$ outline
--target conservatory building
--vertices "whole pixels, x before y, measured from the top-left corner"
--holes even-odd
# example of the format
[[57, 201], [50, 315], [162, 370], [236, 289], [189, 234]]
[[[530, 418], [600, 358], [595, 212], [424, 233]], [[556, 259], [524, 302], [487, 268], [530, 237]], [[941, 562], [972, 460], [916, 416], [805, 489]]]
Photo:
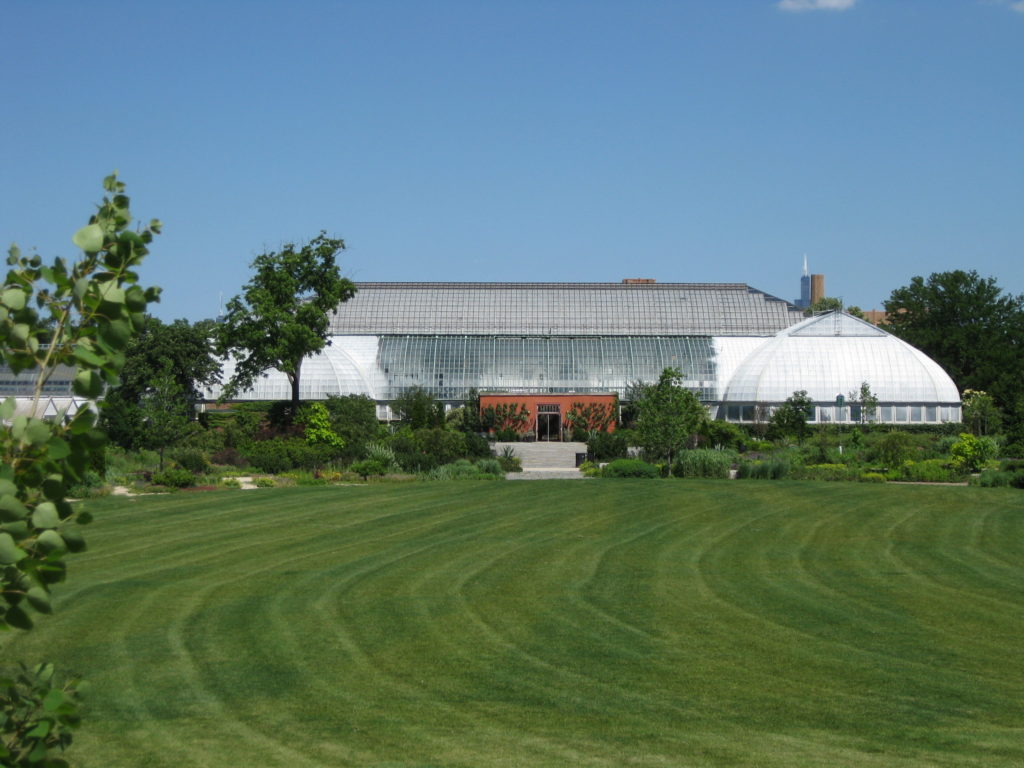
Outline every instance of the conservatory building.
[[[380, 417], [389, 418], [388, 404], [410, 388], [420, 388], [449, 405], [458, 406], [473, 392], [514, 395], [627, 395], [633, 383], [655, 381], [667, 366], [681, 370], [685, 385], [694, 391], [714, 416], [741, 423], [762, 420], [796, 391], [805, 390], [816, 405], [812, 419], [819, 422], [860, 421], [855, 401], [836, 405], [840, 394], [847, 400], [866, 381], [879, 402], [873, 420], [896, 423], [936, 423], [959, 420], [960, 397], [955, 385], [934, 361], [906, 343], [864, 321], [836, 312], [806, 318], [794, 305], [743, 284], [687, 284], [629, 280], [622, 283], [360, 283], [355, 297], [340, 305], [331, 319], [329, 346], [303, 363], [300, 380], [300, 398], [310, 400], [357, 393], [376, 400]], [[285, 375], [272, 371], [239, 399], [274, 400], [291, 398]], [[220, 395], [220, 386], [205, 392], [211, 401]], [[223, 375], [231, 376], [230, 360]]]

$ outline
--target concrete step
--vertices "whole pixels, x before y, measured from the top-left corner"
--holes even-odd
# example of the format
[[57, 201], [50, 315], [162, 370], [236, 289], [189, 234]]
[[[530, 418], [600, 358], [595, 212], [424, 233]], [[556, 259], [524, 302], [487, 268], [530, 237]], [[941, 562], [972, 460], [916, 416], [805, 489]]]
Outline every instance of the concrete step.
[[510, 446], [515, 456], [520, 458], [524, 470], [541, 469], [576, 469], [576, 453], [586, 453], [586, 443], [578, 442], [544, 442], [518, 443], [495, 443], [493, 447], [496, 455], [501, 455], [506, 445]]

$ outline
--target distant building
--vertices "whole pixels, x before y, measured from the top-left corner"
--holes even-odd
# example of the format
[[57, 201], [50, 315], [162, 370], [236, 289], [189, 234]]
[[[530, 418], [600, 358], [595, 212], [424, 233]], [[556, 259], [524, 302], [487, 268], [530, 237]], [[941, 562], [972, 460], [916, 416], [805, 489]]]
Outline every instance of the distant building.
[[[449, 406], [461, 405], [474, 389], [479, 394], [517, 396], [530, 408], [530, 430], [552, 434], [561, 433], [571, 403], [592, 401], [588, 396], [617, 394], [625, 400], [631, 383], [656, 381], [664, 367], [680, 369], [685, 386], [694, 391], [713, 416], [739, 422], [761, 421], [796, 391], [805, 389], [814, 403], [812, 422], [857, 422], [860, 417], [850, 405], [836, 404], [839, 394], [846, 398], [866, 381], [880, 401], [874, 420], [891, 423], [937, 423], [960, 420], [960, 396], [954, 383], [933, 360], [896, 337], [839, 311], [808, 318], [794, 305], [743, 284], [663, 284], [637, 277], [621, 283], [360, 283], [355, 297], [339, 306], [331, 320], [329, 346], [304, 362], [299, 396], [310, 401], [332, 395], [364, 394], [377, 402], [380, 418], [391, 418], [390, 402], [416, 386]], [[285, 375], [272, 371], [239, 399], [278, 400], [291, 396]], [[809, 299], [814, 297], [814, 277], [823, 293], [823, 277], [808, 275]], [[210, 401], [221, 395], [221, 387], [210, 387], [205, 394]], [[232, 374], [233, 361], [226, 361], [224, 377]]]

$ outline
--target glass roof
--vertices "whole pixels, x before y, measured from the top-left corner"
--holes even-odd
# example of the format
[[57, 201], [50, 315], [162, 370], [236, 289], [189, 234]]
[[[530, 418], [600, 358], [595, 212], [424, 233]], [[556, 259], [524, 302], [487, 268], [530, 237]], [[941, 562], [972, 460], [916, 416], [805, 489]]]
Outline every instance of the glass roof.
[[518, 283], [357, 283], [358, 294], [337, 309], [328, 332], [335, 335], [434, 334], [574, 336], [770, 336], [800, 321], [804, 315], [788, 302], [741, 284]]

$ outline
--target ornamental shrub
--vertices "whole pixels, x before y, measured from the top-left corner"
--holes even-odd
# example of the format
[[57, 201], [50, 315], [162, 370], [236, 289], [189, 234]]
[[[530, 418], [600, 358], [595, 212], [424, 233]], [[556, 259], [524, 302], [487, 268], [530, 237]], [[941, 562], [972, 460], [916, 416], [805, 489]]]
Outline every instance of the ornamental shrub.
[[384, 476], [388, 471], [388, 466], [382, 461], [378, 459], [366, 459], [354, 463], [349, 467], [349, 471], [359, 475], [362, 479], [366, 480], [371, 476]]
[[958, 440], [950, 448], [950, 454], [955, 465], [965, 471], [974, 472], [982, 468], [986, 462], [995, 457], [997, 446], [991, 438], [985, 437], [978, 437], [969, 433], [961, 433]]
[[628, 448], [627, 435], [620, 431], [611, 433], [601, 432], [596, 432], [592, 434], [587, 442], [587, 452], [595, 461], [608, 461], [618, 458], [626, 458]]
[[835, 481], [855, 480], [859, 478], [860, 472], [857, 468], [853, 468], [841, 463], [819, 463], [793, 468], [790, 473], [794, 479]]
[[183, 488], [192, 486], [195, 482], [195, 476], [189, 470], [178, 467], [170, 468], [162, 472], [153, 473], [152, 478], [153, 484], [169, 487], [178, 488]]
[[937, 482], [941, 483], [956, 482], [961, 479], [959, 472], [949, 467], [947, 463], [941, 459], [929, 459], [917, 462], [909, 461], [904, 463], [902, 470], [903, 479], [914, 482]]
[[984, 470], [976, 477], [972, 477], [969, 481], [971, 485], [975, 485], [981, 487], [1011, 487], [1013, 483], [1015, 473], [1006, 471], [994, 470]]
[[171, 458], [181, 467], [197, 475], [206, 473], [210, 467], [210, 463], [205, 453], [199, 450], [193, 449], [182, 449], [172, 453]]
[[790, 463], [783, 459], [773, 459], [764, 461], [741, 461], [738, 466], [737, 473], [737, 479], [755, 479], [772, 480], [785, 478], [790, 475], [792, 468]]
[[602, 476], [612, 478], [636, 478], [655, 479], [661, 477], [661, 470], [655, 465], [639, 459], [616, 459], [603, 468]]
[[727, 451], [703, 449], [680, 451], [672, 469], [672, 473], [675, 477], [686, 478], [701, 478], [728, 479], [735, 455]]

